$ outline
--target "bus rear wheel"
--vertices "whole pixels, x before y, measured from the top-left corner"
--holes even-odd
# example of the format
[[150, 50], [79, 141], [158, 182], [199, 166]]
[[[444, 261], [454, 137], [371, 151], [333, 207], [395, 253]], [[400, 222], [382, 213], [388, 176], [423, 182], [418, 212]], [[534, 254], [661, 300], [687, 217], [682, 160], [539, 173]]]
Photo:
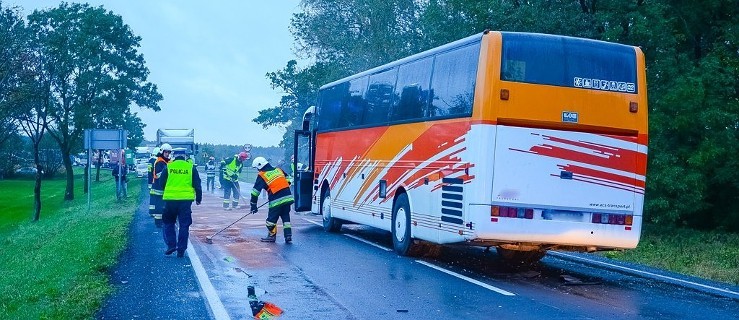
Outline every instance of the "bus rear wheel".
[[407, 195], [404, 193], [399, 195], [393, 207], [392, 222], [391, 230], [394, 250], [401, 256], [413, 256], [418, 255], [421, 246], [415, 243], [411, 236], [411, 214], [409, 202]]
[[497, 246], [497, 252], [506, 263], [512, 266], [529, 266], [537, 262], [543, 258], [546, 254], [546, 250], [539, 250], [525, 251], [506, 249]]
[[342, 227], [342, 220], [332, 217], [331, 210], [332, 206], [331, 201], [330, 190], [326, 189], [322, 194], [321, 201], [321, 205], [320, 209], [323, 219], [323, 226], [325, 231], [335, 233], [340, 231]]

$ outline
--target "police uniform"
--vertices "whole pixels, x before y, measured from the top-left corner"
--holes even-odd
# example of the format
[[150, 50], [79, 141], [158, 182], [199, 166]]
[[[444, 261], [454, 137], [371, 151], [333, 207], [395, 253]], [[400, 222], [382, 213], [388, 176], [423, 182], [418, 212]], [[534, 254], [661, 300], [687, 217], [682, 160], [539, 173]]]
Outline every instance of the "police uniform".
[[278, 218], [282, 219], [286, 244], [292, 242], [292, 235], [290, 219], [290, 206], [294, 201], [285, 173], [282, 169], [272, 167], [269, 163], [260, 169], [253, 188], [251, 192], [251, 212], [257, 212], [257, 199], [262, 190], [267, 190], [268, 195], [269, 207], [268, 216], [266, 220], [266, 227], [268, 231], [267, 237], [260, 239], [264, 242], [275, 242]]
[[[192, 223], [192, 214], [191, 207], [193, 200], [199, 205], [202, 199], [201, 181], [199, 175], [195, 166], [187, 161], [181, 156], [177, 156], [174, 161], [168, 164], [166, 169], [160, 179], [164, 187], [162, 198], [165, 204], [163, 216], [164, 230], [163, 234], [165, 243], [167, 247], [165, 254], [172, 254], [176, 249], [178, 257], [182, 257], [186, 249], [189, 236], [189, 227]], [[179, 235], [176, 234], [174, 223], [178, 221], [179, 229]]]

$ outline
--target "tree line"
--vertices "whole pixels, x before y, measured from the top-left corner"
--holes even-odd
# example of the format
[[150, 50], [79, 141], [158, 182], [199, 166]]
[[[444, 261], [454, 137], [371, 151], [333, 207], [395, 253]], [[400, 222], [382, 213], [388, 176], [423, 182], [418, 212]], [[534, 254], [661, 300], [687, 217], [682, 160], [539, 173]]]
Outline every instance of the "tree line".
[[127, 129], [129, 133], [129, 145], [138, 145], [143, 139], [143, 123], [131, 106], [158, 110], [162, 96], [155, 85], [147, 80], [149, 72], [142, 54], [138, 52], [141, 40], [119, 16], [101, 7], [93, 7], [87, 4], [63, 3], [54, 8], [35, 10], [27, 16], [23, 15], [21, 8], [5, 6], [0, 0], [0, 148], [18, 145], [18, 135], [25, 135], [30, 139], [33, 151], [34, 165], [37, 169], [33, 221], [38, 220], [40, 211], [41, 165], [39, 155], [39, 144], [50, 136], [60, 150], [66, 174], [65, 200], [74, 200], [74, 179], [71, 156], [82, 149], [84, 130], [96, 128]]
[[292, 135], [306, 109], [316, 102], [318, 87], [334, 80], [489, 29], [494, 30], [547, 33], [602, 40], [642, 47], [646, 57], [649, 109], [649, 147], [645, 215], [647, 223], [739, 231], [739, 1], [735, 0], [690, 1], [686, 0], [574, 0], [566, 1], [532, 0], [528, 1], [512, 0], [492, 1], [470, 0], [302, 0], [300, 12], [293, 15], [290, 28], [295, 40], [296, 53], [312, 63], [301, 67], [295, 60], [287, 61], [285, 68], [266, 74], [272, 86], [285, 92], [278, 106], [265, 107], [254, 120], [265, 127], [280, 126], [288, 129], [279, 146], [292, 151]]

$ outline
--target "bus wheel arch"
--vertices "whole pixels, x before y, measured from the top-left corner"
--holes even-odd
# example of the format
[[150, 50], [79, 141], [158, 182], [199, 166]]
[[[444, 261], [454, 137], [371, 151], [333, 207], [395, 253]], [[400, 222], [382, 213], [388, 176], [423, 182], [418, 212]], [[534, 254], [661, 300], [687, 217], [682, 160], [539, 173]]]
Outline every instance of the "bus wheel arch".
[[321, 188], [321, 195], [319, 207], [320, 213], [322, 216], [323, 223], [323, 227], [325, 231], [335, 233], [340, 231], [343, 224], [341, 220], [333, 217], [331, 213], [332, 205], [331, 200], [330, 188], [325, 180]]
[[411, 211], [410, 202], [407, 194], [404, 189], [398, 189], [395, 193], [393, 201], [391, 220], [391, 230], [393, 245], [395, 252], [402, 256], [414, 256], [419, 254], [421, 249], [419, 244], [416, 243], [412, 236], [411, 223]]

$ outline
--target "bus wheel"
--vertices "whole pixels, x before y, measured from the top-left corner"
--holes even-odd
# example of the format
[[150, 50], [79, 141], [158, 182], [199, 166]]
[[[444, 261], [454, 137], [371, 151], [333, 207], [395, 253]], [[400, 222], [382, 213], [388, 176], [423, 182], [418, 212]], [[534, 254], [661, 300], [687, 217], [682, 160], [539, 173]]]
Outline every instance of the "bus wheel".
[[500, 247], [496, 247], [497, 251], [501, 258], [508, 264], [512, 266], [529, 266], [537, 262], [543, 258], [546, 254], [546, 250], [521, 251], [517, 250], [505, 249]]
[[326, 189], [322, 194], [321, 203], [321, 212], [323, 219], [323, 226], [325, 231], [330, 232], [340, 232], [342, 225], [342, 221], [336, 218], [333, 218], [331, 214], [331, 203], [330, 190]]
[[418, 254], [420, 245], [414, 243], [413, 239], [411, 237], [411, 215], [409, 202], [406, 194], [404, 193], [399, 195], [393, 208], [392, 223], [391, 229], [394, 249], [399, 255], [406, 256], [412, 256]]

